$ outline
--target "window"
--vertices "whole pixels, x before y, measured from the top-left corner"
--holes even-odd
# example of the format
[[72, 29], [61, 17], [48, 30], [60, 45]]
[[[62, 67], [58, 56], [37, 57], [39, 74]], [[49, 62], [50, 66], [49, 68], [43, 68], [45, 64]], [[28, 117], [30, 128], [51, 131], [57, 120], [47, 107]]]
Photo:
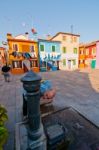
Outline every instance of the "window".
[[77, 42], [77, 37], [74, 36], [74, 42]]
[[89, 55], [89, 49], [86, 49], [86, 55]]
[[80, 65], [81, 64], [84, 64], [85, 62], [85, 60], [79, 60]]
[[12, 64], [13, 68], [22, 68], [22, 61], [13, 61]]
[[55, 46], [52, 46], [52, 52], [55, 52]]
[[35, 47], [33, 46], [34, 45], [30, 46], [30, 52], [34, 52], [35, 51]]
[[14, 51], [18, 51], [18, 45], [17, 44], [13, 44], [13, 49]]
[[80, 63], [83, 63], [83, 60], [80, 60]]
[[71, 43], [73, 43], [73, 35], [71, 35]]
[[31, 46], [30, 47], [30, 54], [32, 58], [38, 57], [37, 56], [37, 55], [35, 51], [35, 47], [33, 45]]
[[81, 51], [80, 49], [79, 54], [82, 54], [82, 50]]
[[94, 48], [96, 47], [92, 48], [92, 54], [96, 54], [96, 48]]
[[66, 59], [63, 59], [63, 66], [66, 66]]
[[80, 54], [83, 55], [84, 54], [84, 50], [80, 50]]
[[73, 65], [76, 65], [76, 60], [73, 60]]
[[66, 54], [66, 47], [64, 47], [62, 49], [64, 54], [65, 52]]
[[37, 60], [32, 60], [30, 61], [31, 67], [38, 67], [38, 64]]
[[73, 54], [77, 54], [77, 48], [74, 48], [73, 52], [75, 53]]
[[63, 41], [66, 41], [66, 36], [64, 36], [62, 37]]
[[40, 45], [40, 51], [44, 51], [44, 45]]

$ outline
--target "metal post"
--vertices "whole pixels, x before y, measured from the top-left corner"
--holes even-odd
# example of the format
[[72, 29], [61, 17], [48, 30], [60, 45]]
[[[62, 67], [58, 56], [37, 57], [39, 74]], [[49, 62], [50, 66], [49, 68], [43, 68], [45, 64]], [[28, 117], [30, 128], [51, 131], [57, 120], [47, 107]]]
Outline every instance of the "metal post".
[[29, 150], [46, 150], [46, 141], [44, 132], [42, 123], [41, 123], [40, 106], [40, 85], [41, 77], [32, 71], [30, 71], [22, 78], [21, 79], [22, 83], [23, 81], [23, 88], [24, 88], [26, 92], [27, 106], [28, 125], [27, 131], [28, 133], [28, 144]]

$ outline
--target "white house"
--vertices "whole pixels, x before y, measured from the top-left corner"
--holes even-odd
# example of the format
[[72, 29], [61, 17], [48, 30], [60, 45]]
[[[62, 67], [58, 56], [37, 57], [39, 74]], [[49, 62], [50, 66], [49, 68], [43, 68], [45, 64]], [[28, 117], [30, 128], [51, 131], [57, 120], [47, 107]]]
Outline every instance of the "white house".
[[78, 62], [79, 46], [79, 39], [80, 35], [78, 35], [70, 33], [58, 32], [60, 33], [58, 33], [50, 39], [53, 41], [56, 40], [61, 42], [60, 46], [61, 52], [61, 61], [59, 65], [59, 68], [62, 70], [73, 70], [78, 68]]

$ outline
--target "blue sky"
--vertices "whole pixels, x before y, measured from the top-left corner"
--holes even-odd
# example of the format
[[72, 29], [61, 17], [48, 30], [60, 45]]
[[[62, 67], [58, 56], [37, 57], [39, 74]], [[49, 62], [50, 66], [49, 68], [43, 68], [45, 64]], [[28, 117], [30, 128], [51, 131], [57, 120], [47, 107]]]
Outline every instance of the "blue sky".
[[32, 37], [31, 28], [35, 28], [36, 29], [38, 33], [38, 37], [43, 37], [43, 38], [48, 34], [54, 35], [58, 32], [71, 32], [71, 25], [73, 25], [72, 32], [75, 34], [80, 34], [80, 42], [90, 42], [95, 40], [99, 40], [99, 0], [49, 0], [0, 0], [0, 47], [2, 42], [2, 41], [6, 41], [6, 34], [11, 32], [13, 36], [19, 35], [20, 34], [24, 34], [25, 32], [29, 32], [30, 37]]

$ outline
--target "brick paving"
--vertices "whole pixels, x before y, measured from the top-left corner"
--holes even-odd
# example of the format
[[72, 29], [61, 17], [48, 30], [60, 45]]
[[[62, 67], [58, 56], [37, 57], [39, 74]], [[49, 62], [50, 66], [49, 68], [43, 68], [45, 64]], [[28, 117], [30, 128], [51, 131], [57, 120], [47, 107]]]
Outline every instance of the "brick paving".
[[[92, 122], [98, 127], [99, 127], [99, 70], [84, 69], [81, 71], [62, 71], [50, 72], [40, 73], [41, 76], [45, 79], [50, 79], [53, 83], [57, 90], [57, 93], [55, 98], [53, 102], [53, 107], [55, 107], [59, 109], [66, 107], [70, 107], [70, 106], [77, 110], [79, 112]], [[4, 105], [7, 108], [8, 112], [9, 120], [6, 124], [9, 130], [9, 138], [7, 144], [6, 144], [4, 149], [7, 150], [13, 150], [14, 148], [14, 144], [15, 124], [18, 122], [22, 121], [22, 83], [20, 82], [20, 78], [24, 75], [12, 75], [11, 78], [11, 82], [7, 83], [4, 80], [3, 76], [1, 74], [0, 76], [0, 103]]]

